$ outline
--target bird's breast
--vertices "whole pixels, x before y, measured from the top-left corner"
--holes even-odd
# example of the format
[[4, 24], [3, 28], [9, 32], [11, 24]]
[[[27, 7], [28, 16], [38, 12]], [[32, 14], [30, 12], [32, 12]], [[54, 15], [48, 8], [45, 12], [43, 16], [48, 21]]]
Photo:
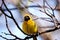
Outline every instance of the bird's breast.
[[33, 34], [37, 31], [37, 27], [35, 25], [34, 21], [29, 20], [29, 21], [23, 23], [23, 31], [28, 34]]

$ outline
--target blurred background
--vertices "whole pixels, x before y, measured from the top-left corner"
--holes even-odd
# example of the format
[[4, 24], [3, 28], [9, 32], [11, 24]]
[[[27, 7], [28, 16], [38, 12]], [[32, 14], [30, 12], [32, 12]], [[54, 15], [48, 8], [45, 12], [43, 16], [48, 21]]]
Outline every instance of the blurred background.
[[[18, 9], [13, 9], [13, 8], [17, 8], [17, 6], [16, 6], [19, 1], [19, 0], [4, 0], [7, 6], [9, 9], [12, 9], [12, 10], [10, 10], [12, 13], [17, 22], [18, 22], [18, 24], [22, 28], [22, 20], [23, 20], [22, 15], [20, 14], [20, 11]], [[6, 33], [9, 33], [6, 27], [5, 16], [2, 14], [2, 12], [0, 11], [0, 35], [4, 36], [4, 37], [11, 39], [11, 38], [15, 38], [11, 36], [10, 35], [8, 36], [8, 35], [6, 35], [4, 33], [1, 32], [6, 32]], [[26, 35], [24, 35], [23, 33], [19, 31], [19, 29], [16, 27], [15, 23], [13, 22], [13, 20], [7, 17], [8, 20], [9, 28], [11, 30], [12, 33], [18, 36], [18, 37], [20, 37], [20, 38], [25, 38], [26, 37]], [[47, 0], [48, 4], [51, 6], [51, 8], [53, 8], [54, 9], [57, 3], [57, 7], [56, 7], [56, 10], [54, 10], [54, 14], [56, 16], [56, 19], [58, 20], [58, 22], [60, 22], [60, 0], [58, 0], [59, 3], [58, 4], [56, 0]], [[39, 27], [38, 28], [39, 28], [39, 30], [45, 31], [44, 30], [49, 29], [49, 28], [47, 28], [47, 27], [54, 27], [54, 23], [51, 22], [49, 22], [42, 19], [37, 19], [37, 20], [35, 20], [37, 24]], [[60, 38], [59, 34], [60, 35], [60, 30], [57, 30], [53, 32], [47, 33], [47, 35], [44, 35], [44, 37], [43, 36], [41, 36], [40, 35], [37, 37], [38, 40], [46, 40], [44, 39], [45, 38], [45, 36], [47, 36], [47, 38], [51, 38], [49, 40], [60, 40], [59, 38]], [[37, 17], [39, 17], [39, 18], [51, 18], [42, 12], [40, 12], [39, 10], [42, 10], [43, 11], [43, 8], [39, 8], [39, 7], [29, 7], [28, 10], [31, 14], [36, 15]], [[40, 5], [43, 6], [43, 0], [29, 0], [34, 2], [28, 2], [28, 0], [22, 0], [25, 5], [32, 6], [32, 5], [38, 5], [38, 4]], [[3, 8], [5, 13], [9, 15], [10, 15], [9, 12], [5, 9], [4, 5], [2, 5], [3, 10]], [[52, 13], [51, 9], [49, 7], [47, 4], [45, 4], [46, 5], [46, 7], [48, 7], [48, 8], [45, 9], [48, 10]], [[2, 1], [0, 0], [0, 6], [2, 4]], [[0, 37], [0, 40], [6, 40]], [[32, 38], [28, 40], [32, 40]], [[43, 27], [40, 29], [40, 27]], [[49, 20], [49, 19], [46, 19]], [[28, 4], [27, 3], [28, 2]], [[45, 29], [43, 30], [43, 29]], [[49, 8], [49, 9], [48, 8]], [[46, 27], [46, 28], [45, 28]], [[40, 32], [40, 31], [39, 32]], [[47, 40], [48, 40], [48, 39]]]

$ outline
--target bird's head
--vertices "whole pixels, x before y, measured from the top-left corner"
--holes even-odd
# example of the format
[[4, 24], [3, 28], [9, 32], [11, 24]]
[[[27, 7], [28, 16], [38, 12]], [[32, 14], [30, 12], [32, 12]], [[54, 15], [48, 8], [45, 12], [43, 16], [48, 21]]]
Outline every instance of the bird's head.
[[30, 17], [29, 16], [25, 16], [24, 19], [24, 21], [26, 21], [30, 20]]

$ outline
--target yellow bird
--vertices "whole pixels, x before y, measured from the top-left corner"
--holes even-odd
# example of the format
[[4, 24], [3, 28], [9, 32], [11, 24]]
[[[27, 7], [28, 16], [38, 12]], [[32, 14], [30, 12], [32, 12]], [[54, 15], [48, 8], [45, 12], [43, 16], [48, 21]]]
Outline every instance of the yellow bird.
[[[32, 35], [36, 34], [38, 30], [37, 29], [37, 25], [36, 24], [29, 15], [25, 15], [24, 17], [24, 21], [22, 25], [22, 30], [27, 34]], [[35, 38], [34, 36], [33, 40], [37, 40], [36, 36]]]

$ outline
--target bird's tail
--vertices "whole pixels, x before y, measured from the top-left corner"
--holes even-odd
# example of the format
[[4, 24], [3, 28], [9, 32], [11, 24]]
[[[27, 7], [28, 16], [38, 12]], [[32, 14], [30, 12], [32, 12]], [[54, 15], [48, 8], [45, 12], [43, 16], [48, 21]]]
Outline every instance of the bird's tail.
[[37, 40], [37, 38], [35, 37], [33, 37], [33, 40]]

